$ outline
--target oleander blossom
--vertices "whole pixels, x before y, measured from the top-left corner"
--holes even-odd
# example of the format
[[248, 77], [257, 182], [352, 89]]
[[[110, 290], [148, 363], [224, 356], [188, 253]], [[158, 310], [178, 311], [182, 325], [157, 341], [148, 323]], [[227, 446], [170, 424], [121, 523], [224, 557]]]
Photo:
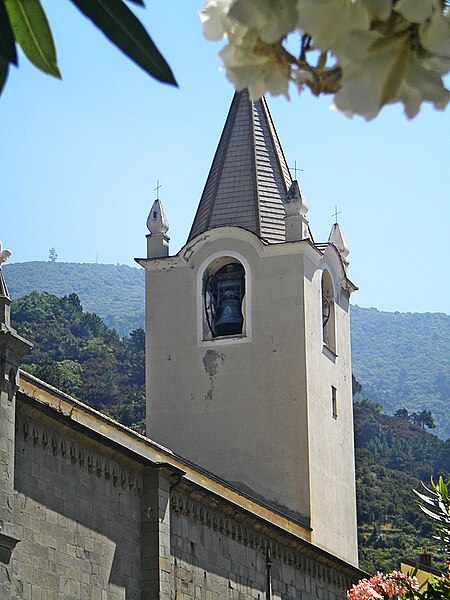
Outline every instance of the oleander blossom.
[[[293, 86], [300, 91], [306, 86], [315, 94], [334, 94], [334, 106], [349, 116], [360, 115], [369, 120], [377, 116], [383, 105], [399, 102], [404, 105], [406, 114], [410, 119], [418, 113], [423, 102], [429, 102], [442, 111], [450, 100], [450, 91], [444, 86], [443, 77], [450, 71], [450, 9], [440, 0], [207, 0], [200, 12], [205, 37], [212, 40], [225, 39], [225, 45], [220, 54], [228, 78], [238, 91], [247, 88], [253, 101], [268, 93], [289, 97], [289, 87]], [[288, 44], [288, 36], [297, 35], [298, 44]], [[292, 50], [296, 45], [299, 51]]]
[[379, 571], [374, 577], [368, 579], [363, 579], [358, 584], [354, 584], [351, 589], [347, 591], [347, 600], [387, 600], [392, 599], [399, 600], [406, 597], [410, 590], [418, 590], [420, 586], [416, 577], [408, 576], [397, 570], [385, 575]]
[[296, 26], [296, 0], [208, 0], [200, 13], [205, 36], [209, 39], [219, 39], [224, 37], [228, 42], [220, 53], [228, 79], [233, 83], [238, 91], [248, 87], [251, 100], [259, 99], [266, 92], [276, 95], [282, 94], [289, 98], [288, 87], [293, 74], [288, 54], [280, 44]]

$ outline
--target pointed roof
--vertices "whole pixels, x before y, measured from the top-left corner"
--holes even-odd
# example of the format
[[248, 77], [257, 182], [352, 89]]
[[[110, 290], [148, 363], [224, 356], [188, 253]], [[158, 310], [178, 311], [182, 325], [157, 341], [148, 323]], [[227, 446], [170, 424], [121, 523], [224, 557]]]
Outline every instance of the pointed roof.
[[200, 234], [215, 227], [230, 225], [248, 229], [270, 243], [285, 242], [285, 211], [282, 201], [293, 181], [277, 135], [265, 98], [252, 103], [249, 99], [248, 90], [235, 93], [189, 236], [188, 241]]

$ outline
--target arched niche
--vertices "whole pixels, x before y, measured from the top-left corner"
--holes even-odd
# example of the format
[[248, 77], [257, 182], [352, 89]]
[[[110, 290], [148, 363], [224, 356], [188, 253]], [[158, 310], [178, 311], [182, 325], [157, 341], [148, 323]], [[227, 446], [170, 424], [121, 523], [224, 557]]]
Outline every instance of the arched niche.
[[249, 282], [249, 266], [243, 257], [224, 253], [210, 257], [202, 266], [199, 272], [199, 325], [200, 341], [206, 342], [211, 341], [241, 339], [247, 336], [249, 323], [248, 312]]
[[333, 282], [329, 272], [326, 268], [322, 274], [321, 283], [322, 315], [323, 344], [336, 355], [336, 332], [335, 299], [335, 291]]

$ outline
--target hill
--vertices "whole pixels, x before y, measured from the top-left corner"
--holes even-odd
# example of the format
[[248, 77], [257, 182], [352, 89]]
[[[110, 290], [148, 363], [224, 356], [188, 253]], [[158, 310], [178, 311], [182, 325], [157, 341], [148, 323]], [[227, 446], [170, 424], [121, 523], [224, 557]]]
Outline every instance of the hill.
[[[444, 439], [450, 437], [450, 385], [448, 375], [449, 371], [450, 343], [449, 332], [450, 316], [440, 313], [392, 313], [353, 306], [351, 315], [352, 333], [353, 367], [354, 374], [363, 387], [363, 394], [381, 403], [387, 412], [394, 413], [397, 409], [405, 407], [411, 412], [426, 409], [433, 413], [437, 426], [435, 432]], [[144, 327], [144, 270], [123, 265], [84, 264], [51, 262], [7, 263], [3, 268], [11, 296], [17, 298], [34, 290], [45, 291], [58, 295], [78, 294], [85, 310], [99, 314], [108, 327], [115, 328], [121, 337], [135, 329]]]
[[36, 261], [32, 262], [5, 264], [3, 269], [9, 292], [13, 299], [35, 291], [43, 291], [60, 296], [76, 293], [86, 311], [94, 312], [102, 318], [107, 326], [116, 330], [121, 337], [133, 330], [144, 327], [145, 316], [144, 311], [144, 270], [123, 265], [117, 265], [90, 263], [72, 263]]
[[[404, 420], [384, 414], [380, 405], [364, 398], [354, 406], [355, 426], [357, 503], [361, 567], [372, 572], [378, 569], [390, 570], [396, 567], [402, 554], [415, 555], [425, 547], [440, 558], [439, 550], [431, 539], [432, 526], [414, 503], [412, 489], [420, 489], [420, 480], [429, 481], [431, 475], [448, 477], [450, 473], [450, 439], [445, 442]], [[14, 301], [12, 305], [13, 324], [21, 334], [34, 342], [35, 346], [22, 365], [25, 369], [51, 384], [112, 416], [126, 425], [142, 431], [145, 407], [144, 356], [144, 331], [138, 329], [122, 340], [114, 330], [107, 328], [98, 316], [84, 311], [77, 296], [73, 294], [62, 298], [46, 293], [35, 292]]]
[[387, 571], [397, 567], [399, 558], [406, 556], [414, 558], [425, 549], [435, 556], [437, 566], [443, 566], [443, 551], [432, 537], [433, 526], [429, 519], [419, 510], [413, 490], [421, 490], [421, 481], [428, 484], [432, 475], [435, 480], [440, 475], [450, 478], [450, 439], [444, 442], [434, 435], [401, 419], [384, 414], [381, 405], [367, 399], [354, 404], [356, 475], [359, 549], [361, 565], [370, 572], [378, 570]]
[[33, 342], [34, 348], [23, 360], [22, 367], [46, 382], [87, 403], [127, 425], [142, 431], [145, 414], [145, 335], [142, 329], [134, 330], [128, 337], [120, 338], [115, 330], [107, 327], [99, 316], [85, 312], [77, 295], [73, 294], [61, 298], [44, 292], [33, 292], [14, 301], [11, 308], [11, 317], [13, 325], [21, 335]]
[[406, 408], [411, 412], [426, 409], [433, 413], [437, 425], [436, 434], [444, 438], [450, 437], [450, 385], [449, 378], [450, 356], [450, 317], [442, 313], [392, 313], [352, 306], [351, 318], [352, 336], [352, 363], [354, 375], [363, 386], [363, 394], [381, 403], [386, 412], [393, 413], [400, 408]]

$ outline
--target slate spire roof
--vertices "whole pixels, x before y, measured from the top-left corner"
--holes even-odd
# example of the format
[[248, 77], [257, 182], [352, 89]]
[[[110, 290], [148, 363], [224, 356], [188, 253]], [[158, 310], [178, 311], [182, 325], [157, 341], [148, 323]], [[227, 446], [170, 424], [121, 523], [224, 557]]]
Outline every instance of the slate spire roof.
[[285, 241], [285, 211], [282, 201], [293, 181], [265, 99], [254, 102], [250, 102], [247, 90], [235, 93], [189, 236], [188, 241], [200, 234], [215, 227], [229, 225], [242, 227], [251, 231], [271, 244]]

